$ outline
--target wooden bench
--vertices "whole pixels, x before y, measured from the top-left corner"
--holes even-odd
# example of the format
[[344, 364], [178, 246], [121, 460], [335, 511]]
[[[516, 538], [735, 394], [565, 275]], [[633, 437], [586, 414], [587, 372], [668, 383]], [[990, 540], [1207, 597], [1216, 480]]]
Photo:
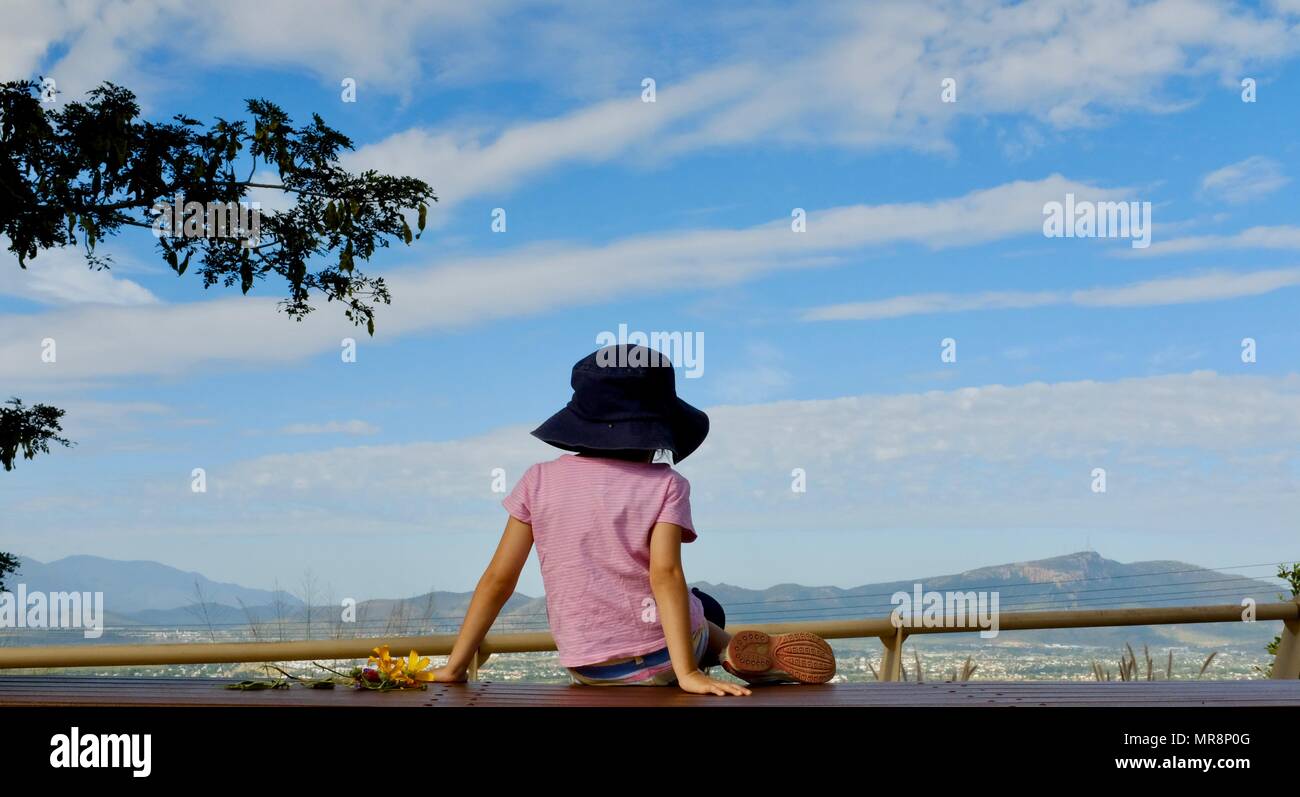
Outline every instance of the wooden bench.
[[227, 679], [51, 676], [0, 676], [0, 706], [121, 706], [406, 707], [738, 707], [773, 706], [911, 707], [920, 706], [947, 707], [1123, 706], [1128, 707], [1196, 706], [1300, 706], [1300, 680], [1079, 682], [847, 683], [812, 686], [785, 685], [756, 688], [750, 697], [695, 696], [671, 687], [588, 687], [553, 684], [481, 681], [462, 684], [433, 684], [426, 690], [379, 692], [340, 687], [333, 689], [292, 688], [248, 691], [226, 689]]

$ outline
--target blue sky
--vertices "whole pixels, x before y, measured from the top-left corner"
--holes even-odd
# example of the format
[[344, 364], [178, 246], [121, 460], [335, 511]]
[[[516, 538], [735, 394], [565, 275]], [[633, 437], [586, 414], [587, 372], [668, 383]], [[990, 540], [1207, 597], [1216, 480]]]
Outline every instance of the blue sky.
[[[679, 377], [679, 392], [713, 416], [711, 440], [680, 469], [693, 482], [699, 539], [687, 553], [688, 578], [761, 587], [780, 582], [855, 585], [1095, 548], [1105, 556], [1228, 566], [1300, 557], [1300, 387], [1298, 158], [1300, 5], [1121, 2], [1035, 6], [988, 3], [759, 5], [746, 14], [721, 8], [631, 11], [584, 3], [314, 4], [315, 12], [237, 2], [213, 22], [180, 5], [72, 4], [63, 15], [14, 14], [30, 21], [0, 33], [5, 78], [52, 76], [67, 98], [109, 79], [136, 89], [148, 116], [236, 117], [249, 96], [275, 100], [299, 121], [316, 111], [359, 145], [346, 164], [425, 178], [440, 196], [423, 241], [384, 252], [370, 264], [395, 287], [373, 340], [350, 330], [329, 304], [301, 325], [274, 311], [283, 286], [261, 283], [246, 297], [174, 276], [156, 256], [151, 236], [126, 233], [106, 245], [119, 265], [110, 273], [87, 272], [77, 252], [43, 253], [24, 274], [8, 252], [0, 276], [0, 381], [8, 393], [63, 406], [76, 447], [24, 464], [0, 480], [0, 547], [45, 560], [73, 553], [156, 560], [250, 586], [295, 585], [308, 568], [341, 595], [367, 597], [472, 587], [505, 522], [490, 472], [502, 467], [510, 485], [530, 462], [555, 454], [526, 433], [568, 399], [568, 369], [607, 330], [679, 331], [705, 341], [700, 378]], [[1042, 207], [1065, 196], [1152, 204], [1152, 243], [1044, 237]], [[358, 337], [358, 362], [340, 362], [339, 340]], [[58, 341], [59, 363], [40, 363], [40, 340]], [[340, 80], [357, 80], [357, 103], [340, 101]], [[209, 491], [191, 492], [190, 472], [205, 468]], [[942, 339], [956, 340], [957, 362], [940, 361]], [[1107, 469], [1107, 492], [1092, 492], [1093, 468]], [[807, 493], [790, 490], [792, 469], [807, 473]], [[942, 79], [955, 79], [956, 102], [941, 102]], [[520, 589], [541, 593], [534, 561]], [[790, 229], [792, 209], [807, 211], [806, 232]], [[505, 209], [507, 232], [492, 232], [493, 209]], [[642, 102], [643, 78], [656, 80], [655, 103]], [[1256, 102], [1242, 102], [1242, 79], [1255, 80]], [[1256, 340], [1256, 362], [1241, 359], [1245, 337]]]

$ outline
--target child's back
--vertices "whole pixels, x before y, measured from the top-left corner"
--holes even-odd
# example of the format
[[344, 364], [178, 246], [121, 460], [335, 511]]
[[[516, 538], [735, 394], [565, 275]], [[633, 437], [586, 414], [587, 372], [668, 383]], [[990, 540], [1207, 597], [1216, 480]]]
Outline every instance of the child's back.
[[[532, 526], [546, 593], [548, 618], [563, 667], [575, 667], [602, 662], [618, 657], [637, 656], [663, 648], [666, 641], [657, 614], [650, 578], [650, 533], [656, 522], [672, 523], [682, 528], [682, 543], [696, 539], [690, 512], [689, 482], [667, 464], [634, 462], [598, 457], [567, 455], [531, 466], [503, 504], [511, 515]], [[704, 621], [703, 608], [697, 596], [689, 595], [691, 631], [698, 630]]]
[[679, 463], [697, 449], [709, 431], [708, 415], [677, 397], [671, 360], [643, 346], [617, 345], [596, 350], [573, 365], [571, 401], [532, 432], [539, 440], [574, 453], [530, 467], [503, 503], [510, 515], [497, 549], [480, 579], [447, 662], [434, 673], [439, 680], [462, 680], [499, 612], [512, 595], [533, 545], [537, 547], [546, 594], [548, 619], [561, 661], [576, 683], [596, 685], [676, 685], [694, 694], [747, 695], [748, 687], [709, 677], [706, 669], [718, 665], [745, 681], [824, 683], [835, 674], [834, 653], [824, 640], [803, 632], [773, 635], [750, 629], [732, 635], [725, 630], [725, 613], [714, 598], [688, 588], [681, 560], [681, 544], [697, 539], [690, 512], [689, 483], [668, 465], [651, 462], [657, 452], [668, 452]]

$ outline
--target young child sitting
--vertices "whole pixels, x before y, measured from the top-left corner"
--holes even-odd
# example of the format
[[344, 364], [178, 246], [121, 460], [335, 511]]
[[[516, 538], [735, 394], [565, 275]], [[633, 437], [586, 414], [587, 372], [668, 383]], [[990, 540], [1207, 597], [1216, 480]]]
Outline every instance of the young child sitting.
[[495, 554], [479, 581], [447, 664], [435, 672], [435, 681], [464, 681], [471, 659], [514, 588], [534, 542], [537, 546], [549, 623], [560, 657], [575, 683], [593, 685], [677, 685], [691, 694], [748, 695], [751, 690], [739, 684], [712, 678], [704, 671], [717, 664], [751, 685], [776, 682], [825, 683], [835, 674], [835, 658], [827, 642], [810, 633], [771, 635], [751, 630], [728, 634], [721, 606], [705, 593], [687, 588], [681, 561], [681, 545], [696, 540], [688, 481], [656, 456], [667, 451], [677, 464], [697, 449], [709, 431], [708, 415], [676, 397], [674, 370], [666, 357], [646, 347], [621, 345], [603, 348], [577, 362], [572, 371], [573, 398], [531, 434], [570, 453], [530, 467], [503, 503], [510, 515]]

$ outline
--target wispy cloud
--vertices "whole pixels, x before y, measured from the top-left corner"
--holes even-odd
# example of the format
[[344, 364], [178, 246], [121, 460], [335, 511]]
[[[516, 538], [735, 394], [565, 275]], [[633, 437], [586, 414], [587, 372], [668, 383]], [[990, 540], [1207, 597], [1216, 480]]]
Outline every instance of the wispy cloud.
[[[893, 395], [869, 395], [710, 407], [711, 437], [681, 468], [693, 482], [697, 513], [715, 531], [788, 531], [813, 526], [845, 530], [1094, 525], [1131, 528], [1138, 516], [1146, 532], [1260, 524], [1271, 529], [1300, 509], [1295, 473], [1277, 465], [1300, 447], [1300, 377], [1249, 377], [1200, 372], [1120, 380], [994, 385]], [[315, 533], [353, 533], [362, 517], [370, 535], [499, 529], [499, 495], [491, 491], [493, 469], [502, 468], [513, 482], [530, 463], [560, 454], [527, 435], [528, 426], [513, 426], [458, 440], [344, 447], [257, 457], [209, 471], [209, 495], [197, 504], [191, 495], [146, 492], [133, 499], [150, 502], [149, 522], [172, 528], [174, 512], [199, 526], [237, 523], [253, 534], [299, 528]], [[796, 467], [806, 472], [808, 494], [792, 493], [789, 474]], [[1092, 468], [1108, 470], [1108, 493], [1091, 492]], [[47, 521], [32, 516], [33, 528], [46, 528]], [[1233, 458], [1246, 449], [1259, 456]]]
[[[1150, 3], [1074, 2], [1042, 6], [971, 3], [956, 9], [940, 3], [884, 3], [756, 13], [749, 23], [800, 43], [773, 72], [767, 38], [738, 42], [731, 58], [686, 76], [661, 77], [657, 103], [639, 102], [640, 73], [627, 74], [625, 94], [542, 120], [511, 120], [493, 127], [454, 125], [406, 130], [359, 152], [356, 164], [411, 171], [442, 186], [450, 201], [501, 191], [567, 162], [606, 162], [635, 150], [653, 158], [737, 145], [774, 142], [814, 147], [866, 148], [899, 147], [932, 151], [952, 150], [947, 129], [965, 114], [1008, 114], [1035, 124], [1018, 123], [1019, 136], [1030, 149], [1044, 139], [1036, 125], [1059, 130], [1102, 125], [1113, 111], [1166, 112], [1185, 109], [1192, 101], [1165, 89], [1176, 77], [1211, 75], [1229, 81], [1243, 64], [1283, 59], [1300, 49], [1284, 18], [1242, 14], [1213, 2], [1160, 0]], [[1265, 164], [1242, 162], [1242, 177], [1216, 177], [1235, 197], [1247, 190], [1241, 181], [1254, 179], [1257, 191], [1268, 186]], [[940, 103], [941, 82], [955, 80], [957, 102]], [[734, 26], [734, 20], [691, 15], [701, 23]]]
[[[937, 201], [836, 207], [808, 213], [806, 232], [793, 232], [788, 218], [742, 229], [711, 229], [633, 237], [598, 246], [566, 245], [529, 246], [499, 255], [471, 258], [432, 268], [405, 268], [385, 275], [393, 296], [393, 304], [380, 310], [378, 342], [418, 332], [465, 327], [501, 318], [591, 304], [624, 296], [692, 291], [739, 283], [782, 271], [813, 268], [840, 262], [846, 254], [877, 246], [906, 244], [936, 249], [975, 245], [1040, 232], [1043, 202], [1072, 192], [1081, 197], [1110, 198], [1123, 193], [1054, 176], [1036, 181], [1017, 181]], [[282, 363], [339, 347], [344, 337], [366, 337], [327, 307], [296, 324], [277, 313], [274, 298], [244, 297], [158, 306], [66, 308], [33, 316], [0, 316], [0, 377], [65, 381], [117, 375], [177, 373], [204, 363]], [[40, 358], [40, 341], [48, 336], [58, 340], [58, 364], [43, 363]]]
[[451, 74], [504, 64], [507, 52], [500, 23], [503, 15], [537, 3], [491, 0], [468, 4], [436, 0], [414, 3], [397, 0], [372, 0], [363, 5], [343, 0], [320, 0], [269, 4], [255, 0], [225, 0], [220, 14], [212, 14], [190, 3], [125, 0], [17, 0], [19, 8], [6, 8], [8, 17], [24, 20], [22, 26], [5, 26], [15, 47], [0, 47], [0, 65], [7, 79], [28, 76], [45, 64], [44, 72], [71, 94], [80, 94], [107, 79], [142, 89], [147, 93], [182, 88], [181, 78], [166, 66], [180, 62], [189, 70], [231, 65], [302, 68], [335, 88], [345, 75], [359, 80], [365, 91], [387, 96], [409, 94], [430, 69]]
[[833, 304], [812, 308], [804, 312], [803, 319], [809, 321], [863, 320], [878, 320], [917, 315], [998, 309], [1023, 309], [1063, 303], [1068, 295], [1055, 291], [1026, 292], [1020, 291], [992, 291], [969, 294], [931, 293], [899, 296], [869, 301]]
[[321, 423], [298, 423], [287, 425], [279, 430], [280, 434], [293, 435], [335, 435], [364, 436], [377, 434], [381, 430], [376, 426], [366, 421], [353, 419], [346, 421], [332, 421]]
[[781, 395], [789, 388], [793, 380], [792, 374], [787, 370], [781, 350], [769, 344], [756, 342], [747, 346], [747, 355], [738, 365], [722, 369], [710, 380], [715, 387], [713, 392], [721, 401], [729, 403], [749, 403], [764, 402]]
[[630, 150], [665, 138], [665, 131], [682, 120], [710, 108], [757, 82], [760, 73], [750, 68], [729, 68], [707, 73], [665, 89], [662, 98], [653, 103], [642, 102], [638, 92], [629, 91], [624, 97], [603, 101], [552, 119], [519, 123], [502, 130], [464, 129], [431, 130], [411, 129], [362, 148], [346, 157], [345, 164], [355, 170], [373, 169], [422, 177], [437, 186], [440, 210], [482, 194], [507, 191], [534, 175], [571, 163], [603, 163], [622, 156]]
[[1131, 307], [1158, 306], [1223, 300], [1260, 295], [1300, 284], [1300, 267], [1249, 272], [1215, 271], [1189, 276], [1164, 277], [1120, 286], [1064, 291], [1023, 292], [1019, 291], [986, 292], [966, 294], [934, 293], [899, 296], [878, 300], [828, 305], [809, 309], [801, 316], [807, 321], [878, 320], [918, 315], [1006, 309], [1025, 309], [1059, 305], [1072, 305], [1086, 307]]
[[7, 251], [9, 244], [8, 238], [0, 237], [0, 294], [48, 305], [99, 304], [124, 306], [157, 304], [159, 300], [152, 292], [136, 282], [118, 275], [112, 270], [91, 270], [80, 247], [71, 247], [46, 251], [27, 263], [27, 269], [19, 269], [16, 256]]
[[1281, 289], [1300, 285], [1300, 267], [1246, 272], [1216, 271], [1193, 276], [1160, 278], [1113, 288], [1098, 288], [1072, 292], [1071, 302], [1082, 306], [1101, 307], [1124, 307], [1155, 306], [1224, 300], [1265, 294]]
[[1200, 189], [1203, 196], [1224, 201], [1233, 204], [1241, 204], [1274, 193], [1291, 181], [1284, 173], [1280, 163], [1272, 159], [1260, 156], [1254, 156], [1205, 174], [1201, 181]]
[[[148, 92], [181, 88], [168, 80], [170, 62], [216, 69], [229, 65], [304, 69], [335, 92], [344, 76], [356, 78], [362, 98], [409, 97], [463, 85], [526, 81], [569, 96], [600, 98], [542, 119], [484, 119], [408, 129], [366, 149], [356, 162], [384, 164], [434, 180], [451, 202], [508, 188], [561, 163], [608, 161], [637, 148], [654, 157], [748, 143], [778, 143], [817, 147], [951, 149], [948, 127], [963, 115], [1007, 114], [1054, 130], [1101, 125], [1116, 111], [1168, 112], [1194, 101], [1173, 88], [1178, 78], [1209, 76], [1230, 82], [1246, 64], [1270, 63], [1300, 50], [1286, 17], [1200, 0], [1066, 2], [1044, 5], [994, 3], [891, 2], [749, 9], [739, 31], [734, 13], [698, 9], [612, 10], [585, 3], [492, 0], [471, 4], [374, 0], [362, 6], [341, 0], [304, 4], [229, 0], [215, 17], [192, 3], [62, 2], [53, 13], [44, 4], [23, 0], [24, 35], [1, 34], [0, 70], [13, 78], [46, 71], [73, 97], [109, 78]], [[690, 72], [664, 66], [655, 50], [708, 39], [713, 59], [689, 59]], [[649, 75], [660, 83], [656, 104], [640, 103], [640, 80]], [[957, 102], [939, 102], [941, 80], [956, 80]], [[1031, 143], [1042, 137], [1034, 126], [1017, 122], [1020, 137]], [[772, 70], [773, 41], [779, 41], [780, 70]], [[148, 73], [138, 66], [146, 61], [165, 65]]]
[[1293, 250], [1300, 249], [1300, 226], [1277, 225], [1273, 226], [1255, 226], [1234, 234], [1193, 236], [1157, 241], [1145, 249], [1127, 249], [1115, 253], [1120, 256], [1135, 257], [1169, 255], [1203, 251], [1259, 249]]

